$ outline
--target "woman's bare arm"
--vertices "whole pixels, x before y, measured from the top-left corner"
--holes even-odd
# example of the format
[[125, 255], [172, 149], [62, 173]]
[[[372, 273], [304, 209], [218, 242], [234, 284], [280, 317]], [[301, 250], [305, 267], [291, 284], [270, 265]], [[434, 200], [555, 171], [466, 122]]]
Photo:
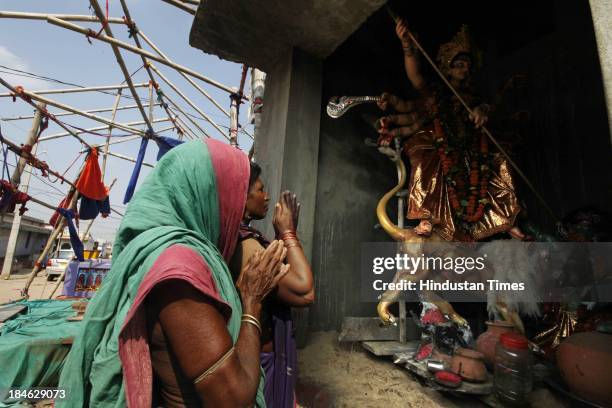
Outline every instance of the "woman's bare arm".
[[[216, 307], [206, 297], [185, 281], [172, 280], [161, 285], [152, 293], [153, 301], [157, 303], [159, 308], [159, 321], [170, 347], [175, 355], [182, 371], [187, 378], [194, 380], [222, 358], [232, 346], [232, 340], [226, 326], [225, 319]], [[245, 407], [253, 404], [260, 378], [260, 335], [256, 327], [250, 324], [242, 324], [234, 353], [211, 375], [194, 386], [203, 406], [222, 407]], [[243, 305], [244, 312], [260, 318], [261, 305]]]
[[[299, 246], [295, 246], [287, 249], [287, 262], [289, 266], [289, 271], [279, 282], [276, 297], [288, 305], [298, 307], [307, 306], [313, 303], [315, 298], [312, 272], [309, 264], [304, 254], [303, 249]], [[241, 242], [240, 247], [240, 255], [243, 263], [254, 253], [263, 249], [260, 243], [254, 239], [248, 239]]]
[[[212, 373], [194, 385], [203, 406], [222, 407], [244, 407], [253, 405], [260, 379], [260, 332], [255, 324], [243, 322], [232, 353], [232, 340], [226, 326], [226, 321], [212, 300], [208, 298], [187, 282], [180, 280], [170, 280], [156, 286], [149, 296], [149, 303], [159, 311], [159, 321], [170, 348], [177, 358], [181, 370], [188, 379], [195, 380], [210, 369]], [[236, 284], [242, 299], [243, 313], [260, 319], [262, 301], [288, 271], [288, 267], [282, 265], [282, 261], [286, 256], [286, 252], [281, 241], [274, 241], [266, 250], [255, 253], [245, 265]], [[230, 356], [223, 361], [225, 355]], [[220, 364], [213, 370], [215, 364]]]

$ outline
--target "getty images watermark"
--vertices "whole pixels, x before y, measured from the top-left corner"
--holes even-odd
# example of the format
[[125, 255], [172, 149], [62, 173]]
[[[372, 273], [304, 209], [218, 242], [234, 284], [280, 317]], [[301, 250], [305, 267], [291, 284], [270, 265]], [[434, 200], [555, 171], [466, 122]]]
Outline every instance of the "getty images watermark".
[[470, 291], [501, 290], [525, 290], [525, 282], [502, 282], [496, 279], [488, 279], [484, 282], [454, 281], [448, 279], [441, 282], [430, 279], [419, 279], [415, 281], [407, 280], [407, 276], [414, 276], [418, 273], [439, 272], [453, 272], [458, 275], [462, 275], [467, 272], [482, 271], [487, 267], [485, 262], [488, 255], [486, 253], [481, 256], [474, 257], [450, 256], [443, 257], [439, 256], [427, 256], [423, 253], [418, 256], [412, 256], [405, 253], [397, 254], [393, 257], [377, 257], [373, 258], [372, 270], [373, 274], [380, 275], [387, 271], [401, 271], [405, 279], [399, 279], [395, 282], [385, 282], [381, 279], [374, 279], [373, 288], [378, 291], [395, 290], [425, 290], [429, 291], [442, 290]]
[[528, 243], [506, 240], [484, 243], [424, 243], [415, 244], [381, 243], [362, 243], [361, 260], [361, 292], [363, 301], [376, 301], [387, 295], [410, 301], [417, 301], [419, 293], [425, 291], [438, 293], [447, 300], [472, 302], [487, 301], [487, 297], [496, 294], [513, 301], [535, 302], [548, 301], [566, 301], [579, 299], [583, 301], [612, 301], [612, 243]]

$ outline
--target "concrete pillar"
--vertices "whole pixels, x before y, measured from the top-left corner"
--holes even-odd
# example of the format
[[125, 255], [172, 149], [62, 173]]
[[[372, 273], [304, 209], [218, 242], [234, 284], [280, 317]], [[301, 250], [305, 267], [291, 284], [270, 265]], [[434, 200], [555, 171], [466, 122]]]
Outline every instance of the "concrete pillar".
[[[266, 100], [262, 115], [262, 122], [255, 140], [255, 160], [262, 168], [262, 178], [273, 203], [277, 201], [281, 191], [288, 189], [297, 194], [301, 205], [298, 233], [307, 258], [312, 261], [313, 239], [315, 220], [315, 205], [317, 193], [317, 183], [322, 80], [322, 61], [298, 49], [294, 49], [282, 58], [267, 74], [265, 85]], [[298, 330], [298, 342], [302, 342], [307, 324], [307, 309], [297, 309], [293, 312]], [[273, 204], [271, 210], [266, 219], [258, 223], [257, 227], [269, 238], [274, 238], [274, 232], [272, 224]]]
[[[608, 115], [608, 123], [612, 128], [612, 32], [610, 29], [610, 21], [612, 18], [612, 0], [589, 0], [593, 22], [604, 85]], [[611, 131], [611, 139], [612, 137], [612, 129]]]

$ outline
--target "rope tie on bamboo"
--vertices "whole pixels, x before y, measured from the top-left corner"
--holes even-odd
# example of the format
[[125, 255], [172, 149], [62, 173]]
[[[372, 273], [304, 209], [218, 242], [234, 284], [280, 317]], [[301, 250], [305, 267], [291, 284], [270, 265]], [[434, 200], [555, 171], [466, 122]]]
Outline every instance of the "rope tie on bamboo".
[[123, 16], [123, 20], [125, 24], [128, 28], [128, 38], [131, 38], [136, 35], [139, 31], [134, 21], [129, 19], [125, 16]]
[[155, 138], [155, 134], [151, 129], [147, 129], [142, 137], [145, 139], [151, 139]]
[[33, 102], [30, 96], [25, 93], [25, 90], [23, 86], [19, 85], [15, 87], [15, 92], [11, 92], [11, 95], [13, 102], [16, 102], [16, 97], [19, 97], [25, 101], [29, 102]]
[[200, 382], [214, 373], [233, 353], [235, 348], [233, 345], [221, 358], [203, 373], [196, 378], [193, 382], [194, 386]]
[[26, 203], [32, 198], [26, 193], [18, 190], [19, 189], [8, 180], [0, 180], [1, 197], [0, 205], [3, 209], [10, 208], [10, 211], [13, 211], [13, 209], [16, 205], [20, 205], [19, 211], [19, 215], [22, 216], [29, 209], [25, 207]]
[[102, 20], [102, 25], [101, 29], [97, 32], [91, 29], [87, 29], [87, 31], [85, 35], [87, 40], [91, 46], [92, 43], [90, 38], [93, 38], [98, 39], [102, 32], [106, 27], [108, 24], [108, 20], [106, 19], [105, 18], [103, 22]]

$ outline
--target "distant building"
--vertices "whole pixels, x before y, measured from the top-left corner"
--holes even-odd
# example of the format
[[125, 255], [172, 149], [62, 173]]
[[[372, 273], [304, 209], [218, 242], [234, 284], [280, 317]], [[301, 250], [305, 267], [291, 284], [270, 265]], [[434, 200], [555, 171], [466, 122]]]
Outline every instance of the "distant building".
[[[21, 217], [21, 223], [15, 251], [15, 258], [18, 263], [24, 266], [31, 266], [35, 259], [40, 253], [42, 248], [46, 243], [52, 231], [51, 226], [45, 221], [25, 215]], [[0, 265], [5, 258], [10, 233], [13, 222], [13, 214], [10, 213], [0, 214]]]

